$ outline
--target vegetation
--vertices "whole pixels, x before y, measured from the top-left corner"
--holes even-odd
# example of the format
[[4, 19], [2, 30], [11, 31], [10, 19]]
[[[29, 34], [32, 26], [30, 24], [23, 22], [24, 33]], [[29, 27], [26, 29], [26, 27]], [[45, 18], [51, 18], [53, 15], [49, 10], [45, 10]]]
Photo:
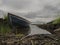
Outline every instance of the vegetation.
[[7, 33], [11, 31], [11, 29], [8, 23], [8, 19], [6, 15], [3, 20], [3, 18], [1, 19], [2, 21], [0, 23], [0, 33], [3, 34]]
[[54, 24], [60, 24], [60, 17], [56, 19], [51, 23]]

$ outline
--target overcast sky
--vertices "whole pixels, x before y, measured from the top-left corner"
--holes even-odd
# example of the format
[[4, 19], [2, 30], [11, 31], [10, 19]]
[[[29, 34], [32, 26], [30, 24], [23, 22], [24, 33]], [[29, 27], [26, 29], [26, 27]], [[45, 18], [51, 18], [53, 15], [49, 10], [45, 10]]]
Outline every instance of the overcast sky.
[[2, 11], [3, 9], [3, 11], [12, 13], [20, 16], [25, 16], [23, 17], [29, 18], [27, 19], [33, 22], [37, 21], [48, 22], [52, 20], [52, 19], [60, 14], [60, 0], [0, 0], [0, 11], [1, 9], [0, 14], [2, 14], [1, 10]]

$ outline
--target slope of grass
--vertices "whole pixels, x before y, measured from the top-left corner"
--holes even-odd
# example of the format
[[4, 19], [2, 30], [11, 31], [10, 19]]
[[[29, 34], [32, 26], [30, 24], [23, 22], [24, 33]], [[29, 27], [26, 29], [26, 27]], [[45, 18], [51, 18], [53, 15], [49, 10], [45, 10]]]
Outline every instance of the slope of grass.
[[54, 24], [60, 24], [60, 17], [56, 19], [51, 23]]

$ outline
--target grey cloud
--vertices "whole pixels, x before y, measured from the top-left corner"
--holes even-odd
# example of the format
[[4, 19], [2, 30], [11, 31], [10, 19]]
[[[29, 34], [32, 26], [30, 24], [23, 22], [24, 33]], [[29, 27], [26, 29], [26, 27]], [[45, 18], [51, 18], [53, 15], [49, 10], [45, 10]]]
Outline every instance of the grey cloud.
[[45, 13], [45, 15], [50, 17], [53, 16], [51, 17], [58, 16], [60, 13], [60, 8], [59, 10], [57, 6], [55, 7], [51, 5], [46, 5], [42, 11], [44, 15]]
[[59, 16], [60, 12], [60, 8], [59, 10], [58, 7], [55, 7], [51, 5], [45, 5], [45, 6], [42, 11], [33, 12], [29, 13], [26, 15], [25, 16], [25, 17], [30, 18], [48, 18], [53, 17], [51, 18], [58, 16]]
[[13, 7], [18, 9], [22, 9], [28, 7], [30, 5], [31, 1], [27, 0], [3, 0], [3, 4], [9, 6], [9, 7]]
[[[51, 17], [52, 18], [57, 16], [57, 14], [60, 14], [60, 0], [3, 0], [3, 5], [7, 7], [6, 10], [12, 12], [10, 9], [11, 6], [12, 8], [12, 9], [16, 11], [15, 14], [21, 16], [23, 16], [30, 19], [39, 18], [50, 18]], [[7, 10], [7, 8], [8, 8], [8, 9]], [[22, 12], [22, 13], [21, 14], [21, 12]]]

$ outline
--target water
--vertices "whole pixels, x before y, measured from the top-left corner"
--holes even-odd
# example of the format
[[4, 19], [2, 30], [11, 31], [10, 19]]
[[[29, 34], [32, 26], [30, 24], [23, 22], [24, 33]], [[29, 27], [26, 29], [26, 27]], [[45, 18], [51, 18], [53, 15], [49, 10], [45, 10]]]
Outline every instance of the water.
[[40, 34], [52, 34], [47, 31], [38, 27], [35, 25], [30, 25], [31, 31], [32, 32], [28, 35]]

